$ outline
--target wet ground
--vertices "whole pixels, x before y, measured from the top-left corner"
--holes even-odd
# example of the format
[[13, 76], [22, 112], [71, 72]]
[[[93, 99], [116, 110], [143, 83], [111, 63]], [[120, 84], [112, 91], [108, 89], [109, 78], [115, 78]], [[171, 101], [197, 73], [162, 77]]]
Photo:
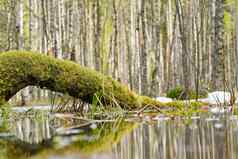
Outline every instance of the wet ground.
[[194, 116], [189, 119], [174, 118], [172, 119], [162, 116], [157, 116], [152, 118], [149, 116], [144, 116], [141, 118], [133, 117], [129, 117], [125, 119], [119, 118], [113, 121], [87, 120], [81, 119], [69, 114], [64, 115], [60, 114], [52, 114], [48, 113], [47, 108], [35, 107], [38, 109], [34, 110], [27, 108], [14, 108], [14, 113], [11, 113], [11, 119], [5, 120], [1, 117], [0, 124], [0, 159], [18, 159], [22, 158], [51, 159], [120, 159], [213, 159], [238, 159], [238, 117], [221, 114], [211, 114], [198, 117]]

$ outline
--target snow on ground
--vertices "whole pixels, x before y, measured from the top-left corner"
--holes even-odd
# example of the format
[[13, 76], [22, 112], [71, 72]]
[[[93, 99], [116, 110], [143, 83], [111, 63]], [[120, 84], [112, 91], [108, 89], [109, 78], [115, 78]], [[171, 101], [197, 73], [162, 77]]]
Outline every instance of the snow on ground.
[[156, 97], [155, 99], [160, 102], [163, 103], [168, 103], [174, 101], [170, 98], [166, 97]]
[[[197, 100], [203, 102], [208, 103], [213, 105], [224, 104], [228, 104], [230, 103], [231, 95], [229, 92], [221, 91], [216, 91], [208, 93], [208, 97], [206, 98], [199, 99]], [[173, 100], [171, 98], [159, 96], [155, 98], [158, 101], [164, 103], [172, 102]], [[238, 99], [237, 97], [236, 103], [238, 104]], [[194, 101], [196, 100], [189, 100], [189, 102]]]
[[211, 104], [228, 104], [230, 103], [231, 95], [229, 92], [221, 91], [216, 91], [214, 92], [208, 93], [208, 97], [207, 98], [199, 99], [199, 101], [204, 102]]
[[216, 92], [212, 92], [208, 94], [209, 103], [215, 104], [220, 103], [229, 103], [231, 98], [231, 94], [229, 92], [219, 91], [214, 91]]

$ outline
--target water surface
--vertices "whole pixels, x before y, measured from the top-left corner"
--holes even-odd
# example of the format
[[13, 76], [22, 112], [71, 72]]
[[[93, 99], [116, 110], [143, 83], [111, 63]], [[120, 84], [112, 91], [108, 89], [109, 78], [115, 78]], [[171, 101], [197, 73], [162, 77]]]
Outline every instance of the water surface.
[[78, 118], [74, 118], [70, 115], [53, 115], [49, 113], [29, 112], [23, 112], [19, 111], [8, 121], [0, 120], [1, 127], [0, 132], [0, 159], [28, 158], [61, 159], [74, 159], [78, 158], [87, 159], [152, 159], [154, 158], [159, 159], [238, 159], [238, 118], [235, 116], [227, 116], [223, 115], [218, 116], [210, 115], [199, 117], [195, 117], [186, 120], [178, 118], [172, 120], [164, 117], [158, 117], [151, 121], [148, 116], [141, 119], [118, 119], [114, 121], [96, 121], [82, 120]]

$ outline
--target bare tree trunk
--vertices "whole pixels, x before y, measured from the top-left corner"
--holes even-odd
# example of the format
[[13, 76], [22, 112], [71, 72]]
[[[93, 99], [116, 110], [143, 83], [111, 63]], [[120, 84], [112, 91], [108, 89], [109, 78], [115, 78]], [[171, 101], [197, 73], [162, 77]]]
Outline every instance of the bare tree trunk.
[[[35, 5], [34, 0], [29, 0], [29, 50], [36, 50], [36, 46], [34, 44], [35, 39], [34, 41], [36, 30], [36, 25], [35, 21], [36, 21], [34, 17], [35, 6], [36, 4]], [[37, 89], [33, 87], [29, 87], [29, 95], [32, 101], [33, 100], [36, 98], [36, 94], [35, 94], [37, 90], [35, 90]]]
[[45, 0], [42, 0], [41, 3], [42, 19], [42, 23], [41, 21], [42, 25], [42, 52], [45, 53], [47, 52], [48, 48], [48, 44], [49, 40], [47, 26], [48, 25], [47, 22], [46, 7], [47, 5]]
[[[24, 12], [24, 2], [23, 0], [19, 0], [18, 5], [17, 17], [16, 21], [17, 20], [16, 24], [17, 34], [17, 47], [19, 50], [23, 50], [24, 48], [24, 18], [23, 20]], [[26, 98], [27, 93], [26, 90], [22, 90], [20, 93], [21, 101], [21, 106], [26, 105], [26, 100], [27, 96]]]
[[24, 48], [24, 35], [22, 34], [24, 34], [23, 30], [24, 32], [23, 24], [24, 26], [23, 22], [24, 6], [24, 2], [23, 0], [19, 0], [18, 5], [18, 13], [16, 25], [17, 33], [18, 37], [17, 41], [18, 39], [18, 44], [17, 48], [20, 50], [23, 50]]
[[100, 16], [101, 18], [100, 11], [100, 0], [96, 0], [93, 5], [94, 5], [94, 34], [94, 55], [95, 69], [98, 71], [102, 70], [101, 69], [101, 65], [100, 48], [100, 39], [101, 25]]
[[[235, 21], [235, 27], [236, 25], [235, 31], [236, 35], [234, 36], [236, 37], [235, 40], [235, 47], [234, 45], [235, 49], [235, 53], [236, 57], [235, 55], [236, 59], [235, 57], [236, 60], [238, 57], [238, 7], [236, 8]], [[235, 71], [236, 69], [235, 74], [235, 80], [236, 86], [235, 84], [237, 90], [238, 88], [238, 65], [236, 65]], [[238, 5], [238, 1], [234, 4], [236, 4], [237, 7]]]
[[189, 55], [187, 49], [187, 42], [186, 31], [183, 16], [184, 18], [182, 4], [181, 0], [176, 0], [176, 9], [178, 17], [179, 25], [180, 34], [181, 38], [182, 50], [182, 63], [183, 77], [184, 95], [185, 98], [188, 98], [188, 95], [190, 87], [190, 83], [189, 74], [190, 76], [189, 69]]
[[55, 21], [55, 25], [56, 29], [54, 37], [54, 49], [55, 57], [61, 59], [63, 58], [62, 53], [62, 21], [61, 10], [63, 3], [63, 1], [61, 0], [57, 0], [56, 12]]
[[[124, 19], [125, 17], [124, 24], [128, 24], [127, 27], [126, 25], [124, 30], [125, 36], [125, 40], [127, 41], [126, 45], [127, 55], [127, 65], [128, 69], [127, 72], [129, 77], [128, 78], [129, 87], [132, 91], [133, 89], [133, 84], [134, 86], [133, 79], [133, 74], [132, 70], [133, 65], [132, 61], [133, 55], [131, 45], [133, 45], [129, 42], [132, 38], [130, 37], [130, 33], [129, 29], [130, 29], [129, 25], [132, 25], [129, 23], [133, 23], [132, 22], [128, 16], [125, 10], [123, 13], [122, 12]], [[127, 9], [129, 10], [129, 6]]]
[[216, 0], [215, 5], [215, 21], [214, 45], [214, 51], [212, 54], [212, 85], [213, 89], [224, 89], [225, 87], [225, 64], [224, 45], [224, 0]]
[[119, 59], [118, 52], [118, 15], [116, 5], [116, 0], [113, 0], [112, 4], [113, 6], [113, 11], [114, 27], [114, 33], [113, 46], [114, 44], [113, 49], [114, 47], [113, 52], [113, 78], [116, 79], [119, 77], [118, 74], [118, 57]]
[[140, 57], [140, 73], [141, 87], [141, 91], [140, 91], [142, 95], [147, 95], [148, 93], [148, 87], [147, 70], [147, 49], [146, 44], [147, 40], [146, 33], [145, 11], [146, 0], [141, 0], [141, 36], [140, 41], [141, 39], [140, 46], [141, 44]]
[[156, 97], [160, 92], [159, 86], [161, 83], [161, 78], [159, 73], [160, 65], [160, 3], [162, 2], [158, 1], [154, 2], [152, 0], [151, 5], [151, 15], [153, 19], [152, 22], [153, 20], [152, 35], [152, 47], [154, 54], [153, 56], [155, 61], [154, 62], [155, 65], [151, 72], [151, 78], [150, 91], [150, 95]]

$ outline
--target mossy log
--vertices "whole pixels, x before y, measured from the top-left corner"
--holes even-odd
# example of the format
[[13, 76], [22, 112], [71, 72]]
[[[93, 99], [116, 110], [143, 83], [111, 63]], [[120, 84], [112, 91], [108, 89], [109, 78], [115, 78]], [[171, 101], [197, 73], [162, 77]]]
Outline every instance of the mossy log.
[[18, 51], [9, 51], [11, 52], [0, 53], [0, 101], [8, 101], [12, 97], [19, 91], [24, 88], [28, 86], [38, 86], [42, 88], [46, 88], [53, 91], [64, 93], [76, 98], [80, 98], [83, 102], [92, 103], [93, 98], [96, 94], [100, 94], [100, 98], [102, 103], [106, 105], [114, 103], [117, 104], [126, 109], [132, 109], [148, 105], [152, 105], [158, 107], [164, 106], [165, 105], [151, 98], [143, 96], [138, 95], [132, 91], [131, 91], [124, 85], [112, 79], [111, 77], [105, 76], [100, 73], [88, 68], [80, 66], [80, 65], [70, 61], [61, 60], [41, 54], [36, 52]]

